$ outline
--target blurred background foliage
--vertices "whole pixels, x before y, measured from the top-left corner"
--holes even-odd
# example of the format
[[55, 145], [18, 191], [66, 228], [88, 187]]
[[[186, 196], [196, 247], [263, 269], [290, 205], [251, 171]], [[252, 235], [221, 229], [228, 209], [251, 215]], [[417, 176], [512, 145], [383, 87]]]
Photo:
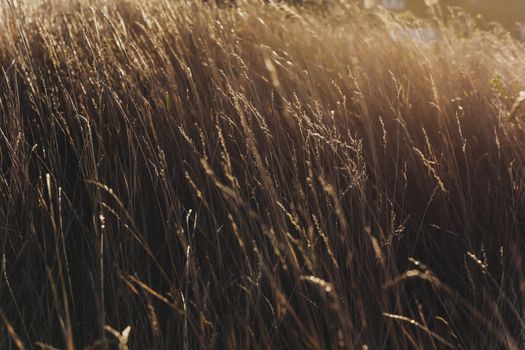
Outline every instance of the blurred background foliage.
[[[495, 21], [500, 22], [508, 27], [514, 27], [516, 23], [525, 22], [525, 1], [519, 0], [440, 0], [439, 3], [443, 6], [458, 6], [463, 8], [474, 14], [482, 17], [488, 21]], [[428, 7], [427, 5], [429, 1], [421, 0], [370, 0], [387, 8], [404, 11], [409, 11], [419, 15], [423, 15], [427, 13]]]

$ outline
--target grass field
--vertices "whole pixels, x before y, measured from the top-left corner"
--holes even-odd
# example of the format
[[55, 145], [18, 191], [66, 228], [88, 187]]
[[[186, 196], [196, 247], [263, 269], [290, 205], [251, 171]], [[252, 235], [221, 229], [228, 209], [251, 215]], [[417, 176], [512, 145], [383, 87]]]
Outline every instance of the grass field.
[[[2, 1], [0, 14], [0, 245], [2, 257], [0, 288], [1, 349], [135, 349], [517, 349], [525, 347], [525, 130], [524, 126], [525, 48], [498, 27], [489, 32], [478, 30], [476, 21], [461, 12], [434, 8], [428, 21], [395, 16], [379, 9], [364, 10], [347, 3], [312, 3], [299, 7], [249, 1], [220, 6], [200, 2], [163, 0], [51, 1], [36, 2]], [[418, 39], [416, 28], [435, 28], [437, 35], [434, 41]]]

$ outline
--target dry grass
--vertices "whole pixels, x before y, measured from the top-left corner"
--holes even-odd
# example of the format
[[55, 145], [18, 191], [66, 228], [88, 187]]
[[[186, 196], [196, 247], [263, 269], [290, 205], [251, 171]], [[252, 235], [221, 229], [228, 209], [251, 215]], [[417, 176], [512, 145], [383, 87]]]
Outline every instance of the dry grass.
[[[351, 5], [293, 7], [245, 2], [223, 7], [191, 2], [114, 0], [87, 3], [48, 1], [30, 6], [5, 2], [0, 21], [0, 238], [3, 265], [0, 284], [1, 317], [4, 327], [0, 348], [43, 347], [73, 348], [118, 346], [122, 349], [266, 348], [279, 349], [327, 348], [388, 349], [416, 348], [517, 349], [525, 345], [524, 227], [525, 223], [525, 138], [518, 92], [525, 87], [525, 48], [504, 34], [478, 31], [470, 19], [457, 13], [419, 23], [377, 11], [363, 11]], [[441, 38], [432, 44], [408, 35], [409, 27], [435, 25]]]

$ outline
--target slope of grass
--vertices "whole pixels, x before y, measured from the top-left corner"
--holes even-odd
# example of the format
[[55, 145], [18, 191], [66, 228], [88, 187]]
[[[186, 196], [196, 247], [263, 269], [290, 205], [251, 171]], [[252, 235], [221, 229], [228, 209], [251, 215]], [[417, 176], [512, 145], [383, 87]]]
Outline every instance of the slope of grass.
[[[0, 24], [0, 242], [3, 262], [0, 284], [1, 314], [5, 330], [0, 348], [47, 345], [70, 349], [118, 343], [115, 335], [129, 325], [129, 348], [262, 348], [465, 349], [518, 348], [524, 345], [524, 289], [525, 137], [518, 95], [525, 84], [524, 48], [504, 34], [478, 32], [471, 20], [458, 13], [424, 22], [396, 18], [379, 10], [364, 11], [350, 5], [299, 8], [247, 2], [222, 7], [190, 2], [113, 0], [88, 4], [51, 2], [28, 6], [5, 3]], [[432, 43], [414, 37], [410, 28], [435, 26], [440, 39]]]

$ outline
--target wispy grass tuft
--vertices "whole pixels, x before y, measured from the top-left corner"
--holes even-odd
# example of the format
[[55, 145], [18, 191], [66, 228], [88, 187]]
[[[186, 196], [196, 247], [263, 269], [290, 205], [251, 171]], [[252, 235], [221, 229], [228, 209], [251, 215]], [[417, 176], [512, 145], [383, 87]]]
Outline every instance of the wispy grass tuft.
[[[525, 90], [525, 48], [505, 33], [480, 31], [467, 15], [439, 10], [427, 21], [396, 17], [379, 9], [365, 10], [346, 4], [293, 6], [240, 1], [231, 7], [195, 2], [113, 0], [82, 2], [2, 2], [0, 25], [0, 238], [2, 261], [0, 300], [4, 334], [0, 347], [106, 348], [112, 344], [122, 349], [267, 348], [469, 349], [520, 348], [525, 346], [524, 310], [525, 140], [521, 89]], [[432, 27], [436, 34], [430, 41], [421, 29]]]

